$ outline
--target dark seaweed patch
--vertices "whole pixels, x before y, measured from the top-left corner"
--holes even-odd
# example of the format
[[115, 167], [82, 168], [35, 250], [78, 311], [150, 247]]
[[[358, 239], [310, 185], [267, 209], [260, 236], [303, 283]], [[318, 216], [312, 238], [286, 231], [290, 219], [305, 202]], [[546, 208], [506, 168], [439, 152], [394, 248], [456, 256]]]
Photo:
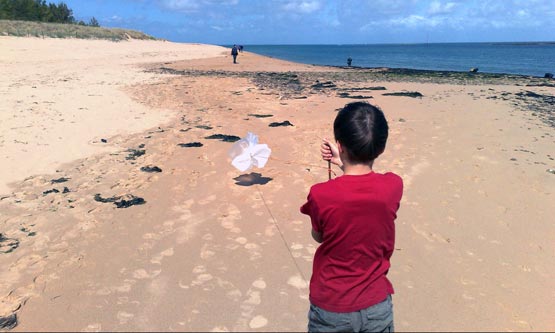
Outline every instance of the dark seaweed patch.
[[109, 198], [102, 198], [100, 194], [95, 194], [94, 199], [95, 201], [105, 203], [114, 203], [117, 208], [127, 208], [134, 205], [141, 205], [147, 202], [142, 198], [134, 196], [129, 194], [124, 196], [113, 196]]
[[365, 91], [382, 90], [387, 90], [385, 87], [381, 86], [374, 86], [370, 87], [356, 87], [343, 89], [343, 90], [348, 91]]
[[57, 179], [52, 179], [51, 182], [51, 184], [60, 183], [66, 182], [71, 178], [62, 177]]
[[[251, 79], [258, 89], [273, 93], [278, 94], [285, 100], [310, 90], [314, 92], [339, 89], [329, 84], [329, 88], [324, 87], [330, 82], [334, 84], [341, 82], [365, 84], [369, 82], [400, 82], [443, 83], [465, 85], [470, 83], [487, 86], [495, 85], [514, 84], [533, 86], [545, 86], [550, 87], [555, 86], [553, 79], [535, 77], [523, 75], [480, 73], [469, 73], [469, 72], [417, 70], [402, 68], [372, 68], [336, 66], [328, 66], [328, 68], [337, 70], [321, 72], [290, 72], [286, 73], [262, 72], [207, 70], [177, 70], [165, 67], [149, 70], [153, 72], [187, 76], [238, 77]], [[370, 87], [364, 87], [359, 90], [383, 90]]]
[[7, 316], [0, 316], [0, 330], [10, 330], [16, 327], [18, 323], [17, 318], [17, 313], [13, 313]]
[[337, 95], [341, 98], [360, 99], [368, 99], [373, 98], [372, 96], [354, 95], [350, 95], [350, 94], [346, 92], [337, 93], [339, 94]]
[[287, 120], [286, 121], [280, 122], [273, 122], [269, 124], [269, 127], [273, 127], [286, 126], [295, 126]]
[[184, 148], [195, 147], [202, 147], [203, 145], [202, 143], [198, 142], [192, 142], [188, 143], [182, 143], [176, 144], [179, 146]]
[[511, 94], [507, 92], [502, 93], [501, 96], [492, 96], [486, 97], [492, 99], [501, 99], [507, 101], [515, 101], [517, 102], [512, 104], [516, 106], [521, 110], [526, 111], [530, 111], [532, 116], [537, 117], [546, 124], [552, 127], [555, 127], [555, 113], [554, 109], [555, 101], [555, 96], [546, 94], [544, 95], [530, 91], [526, 91], [515, 93], [514, 98], [511, 98]]
[[196, 128], [208, 130], [213, 129], [213, 127], [205, 125], [199, 125], [194, 127], [196, 127]]
[[59, 190], [58, 190], [54, 188], [55, 189], [48, 190], [43, 192], [44, 197], [45, 196], [51, 193], [59, 193]]
[[8, 238], [4, 236], [4, 235], [0, 233], [0, 253], [4, 253], [5, 254], [10, 253], [14, 250], [19, 246], [19, 240], [12, 238]]
[[416, 98], [421, 98], [424, 96], [419, 92], [394, 92], [392, 93], [385, 93], [381, 95], [386, 96], [400, 96]]
[[215, 139], [220, 140], [224, 142], [235, 142], [241, 139], [240, 137], [232, 135], [216, 134], [215, 134], [204, 138], [207, 139]]
[[316, 83], [311, 86], [311, 88], [316, 89], [334, 88], [338, 87], [331, 81], [321, 82], [317, 81]]
[[152, 166], [148, 165], [150, 166], [145, 166], [140, 168], [141, 171], [149, 173], [154, 173], [163, 172], [161, 171], [163, 170], [156, 166]]
[[117, 196], [119, 197], [114, 196], [109, 198], [104, 198], [99, 194], [95, 194], [94, 199], [95, 201], [103, 203], [107, 203], [114, 202], [120, 199], [121, 197]]
[[131, 195], [129, 200], [123, 199], [120, 201], [118, 201], [114, 202], [117, 208], [127, 208], [134, 205], [141, 205], [146, 203], [146, 202], [143, 198], [137, 197]]
[[248, 114], [248, 116], [251, 116], [257, 118], [264, 118], [273, 117], [273, 115], [271, 114]]
[[145, 154], [146, 152], [146, 150], [142, 149], [128, 149], [129, 154], [126, 158], [126, 160], [136, 160], [136, 158], [141, 156]]
[[526, 91], [524, 92], [520, 92], [515, 94], [516, 96], [523, 97], [529, 97], [539, 99], [544, 103], [550, 105], [555, 105], [555, 96], [549, 95], [544, 95], [538, 94], [530, 91]]

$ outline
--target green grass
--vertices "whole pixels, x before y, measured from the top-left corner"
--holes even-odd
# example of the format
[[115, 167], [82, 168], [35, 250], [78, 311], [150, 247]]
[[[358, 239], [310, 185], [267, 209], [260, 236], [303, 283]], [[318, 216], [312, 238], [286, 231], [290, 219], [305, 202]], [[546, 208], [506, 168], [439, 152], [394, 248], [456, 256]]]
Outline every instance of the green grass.
[[118, 41], [131, 39], [152, 40], [156, 40], [156, 38], [137, 31], [115, 28], [109, 28], [85, 26], [74, 24], [66, 24], [22, 21], [0, 20], [0, 36], [38, 37], [63, 38], [96, 39]]

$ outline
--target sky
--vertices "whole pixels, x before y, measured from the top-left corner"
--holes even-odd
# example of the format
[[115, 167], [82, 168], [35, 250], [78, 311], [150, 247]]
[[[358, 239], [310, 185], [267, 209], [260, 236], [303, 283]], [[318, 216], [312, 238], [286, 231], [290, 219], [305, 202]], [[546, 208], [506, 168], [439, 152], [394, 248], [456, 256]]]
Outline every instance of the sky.
[[75, 19], [87, 22], [94, 16], [103, 27], [116, 27], [141, 31], [153, 36], [176, 42], [189, 42], [222, 45], [241, 44], [245, 45], [262, 44], [370, 44], [393, 43], [488, 42], [555, 41], [555, 0], [326, 0], [62, 0], [72, 9]]

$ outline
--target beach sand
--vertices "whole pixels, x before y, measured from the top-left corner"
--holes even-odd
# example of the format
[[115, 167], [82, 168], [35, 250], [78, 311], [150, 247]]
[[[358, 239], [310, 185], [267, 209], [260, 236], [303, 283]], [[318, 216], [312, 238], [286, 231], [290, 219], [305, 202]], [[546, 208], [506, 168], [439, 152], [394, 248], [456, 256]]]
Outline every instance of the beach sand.
[[[327, 164], [318, 157], [321, 138], [333, 136], [331, 126], [337, 110], [358, 95], [384, 109], [391, 130], [386, 151], [375, 163], [376, 172], [394, 171], [404, 178], [405, 192], [396, 223], [397, 242], [389, 276], [394, 286], [395, 326], [398, 331], [547, 331], [555, 329], [555, 241], [555, 175], [546, 170], [555, 168], [555, 131], [549, 119], [549, 96], [555, 95], [555, 89], [550, 83], [525, 86], [526, 80], [426, 80], [409, 76], [393, 79], [374, 70], [321, 67], [292, 63], [241, 52], [234, 66], [227, 49], [208, 45], [183, 45], [164, 42], [113, 42], [0, 37], [2, 71], [10, 74], [0, 77], [1, 111], [0, 145], [4, 156], [0, 202], [0, 317], [17, 313], [16, 331], [306, 331], [309, 281], [313, 256], [318, 244], [310, 238], [310, 221], [298, 211], [312, 184], [328, 180]], [[273, 150], [266, 168], [240, 172], [231, 166], [226, 154], [232, 143], [207, 137], [217, 134], [244, 137], [250, 130]], [[145, 203], [122, 208], [96, 198], [118, 201], [142, 198]], [[398, 92], [420, 92], [421, 98], [384, 95]], [[545, 97], [535, 110], [528, 107], [540, 100], [529, 92]], [[157, 166], [162, 172], [143, 172], [140, 168]], [[288, 121], [292, 126], [268, 126]]]

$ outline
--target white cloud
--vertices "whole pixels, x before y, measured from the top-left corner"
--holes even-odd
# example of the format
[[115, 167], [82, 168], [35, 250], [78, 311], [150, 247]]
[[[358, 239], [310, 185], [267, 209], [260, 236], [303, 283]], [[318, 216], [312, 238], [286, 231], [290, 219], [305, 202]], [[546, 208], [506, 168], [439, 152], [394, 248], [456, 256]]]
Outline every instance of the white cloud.
[[448, 2], [444, 4], [443, 4], [439, 1], [432, 1], [430, 5], [428, 12], [430, 15], [436, 15], [447, 14], [451, 13], [456, 6], [456, 3], [452, 2]]
[[184, 12], [186, 13], [199, 12], [205, 8], [210, 7], [217, 10], [224, 10], [224, 6], [235, 6], [239, 4], [239, 0], [156, 0], [161, 7], [167, 9], [171, 11]]
[[516, 14], [517, 16], [521, 18], [525, 18], [530, 16], [527, 10], [518, 10]]
[[170, 10], [183, 11], [194, 11], [198, 9], [199, 7], [199, 2], [195, 0], [161, 0], [161, 5], [166, 8]]
[[399, 18], [391, 19], [388, 23], [394, 26], [403, 26], [411, 28], [424, 26], [427, 27], [434, 27], [440, 24], [442, 20], [435, 18], [428, 18], [423, 16], [417, 15], [410, 15], [410, 16]]
[[201, 2], [212, 5], [235, 5], [239, 4], [239, 0], [205, 0]]
[[290, 1], [284, 5], [283, 6], [282, 8], [287, 11], [289, 11], [306, 14], [314, 12], [320, 9], [321, 8], [321, 4], [320, 2], [315, 0], [310, 0], [312, 1]]

